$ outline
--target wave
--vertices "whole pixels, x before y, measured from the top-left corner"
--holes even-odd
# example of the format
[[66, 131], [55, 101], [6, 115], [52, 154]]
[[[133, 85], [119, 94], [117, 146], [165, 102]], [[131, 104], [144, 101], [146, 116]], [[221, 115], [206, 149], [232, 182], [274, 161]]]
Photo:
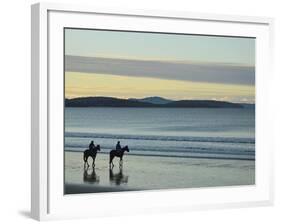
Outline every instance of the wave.
[[126, 140], [124, 139], [141, 140], [151, 140], [168, 141], [172, 141], [193, 142], [211, 142], [232, 143], [244, 143], [255, 144], [255, 139], [253, 138], [247, 138], [225, 137], [201, 137], [189, 136], [191, 137], [183, 136], [172, 136], [144, 135], [139, 135], [117, 134], [113, 134], [95, 133], [73, 132], [65, 132], [65, 137], [80, 138], [95, 138], [116, 139], [120, 139]]
[[72, 132], [65, 132], [65, 151], [76, 151], [80, 152], [85, 150], [88, 146], [89, 140], [93, 139], [101, 145], [101, 153], [108, 153], [114, 146], [113, 141], [120, 140], [126, 142], [129, 146], [131, 155], [155, 156], [172, 157], [207, 158], [241, 159], [254, 160], [255, 158], [255, 140], [251, 138], [241, 138], [219, 137], [204, 137], [170, 136], [144, 135], [112, 134], [94, 133]]
[[[167, 157], [186, 158], [196, 158], [215, 159], [222, 159], [249, 160], [255, 160], [255, 155], [245, 155], [239, 154], [241, 155], [233, 154], [219, 154], [205, 153], [207, 154], [197, 152], [187, 153], [181, 153], [175, 154], [171, 152], [166, 152], [166, 153], [154, 151], [146, 152], [139, 152], [134, 150], [134, 152], [130, 151], [127, 155], [140, 156], [148, 156]], [[81, 152], [84, 150], [81, 150], [75, 147], [69, 147], [64, 150], [66, 151], [77, 152]], [[104, 154], [108, 154], [109, 150], [104, 150], [99, 152], [99, 153]]]
[[[144, 146], [139, 147], [135, 146], [132, 146], [134, 147], [129, 147], [132, 148], [134, 152], [135, 151], [140, 152], [153, 152], [174, 153], [195, 153], [218, 154], [239, 155], [255, 155], [255, 151], [254, 150], [242, 149], [226, 149], [210, 147], [206, 148], [202, 147], [181, 147], [162, 147], [150, 146], [152, 147]], [[86, 149], [88, 147], [84, 144], [74, 143], [68, 144], [70, 143], [66, 143], [65, 146], [67, 148], [75, 148], [79, 150], [77, 151], [82, 151]], [[102, 145], [101, 148], [107, 151], [111, 150], [110, 146], [106, 145]]]

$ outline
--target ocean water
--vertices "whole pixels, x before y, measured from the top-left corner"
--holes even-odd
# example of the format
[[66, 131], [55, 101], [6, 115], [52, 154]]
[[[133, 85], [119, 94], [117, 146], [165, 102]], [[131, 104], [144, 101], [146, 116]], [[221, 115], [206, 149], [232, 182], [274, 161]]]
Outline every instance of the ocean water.
[[128, 145], [130, 150], [129, 154], [134, 155], [172, 157], [213, 158], [232, 159], [251, 160], [255, 160], [255, 110], [244, 108], [147, 108], [65, 108], [65, 151], [84, 151], [88, 146], [90, 141], [93, 140], [101, 146], [101, 153], [106, 153], [115, 148], [116, 142], [119, 140], [122, 146]]

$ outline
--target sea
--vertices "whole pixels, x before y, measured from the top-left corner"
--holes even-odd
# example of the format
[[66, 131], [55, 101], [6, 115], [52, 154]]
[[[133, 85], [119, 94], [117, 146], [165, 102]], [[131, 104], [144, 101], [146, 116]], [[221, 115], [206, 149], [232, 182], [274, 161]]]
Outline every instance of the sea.
[[101, 148], [101, 153], [106, 153], [115, 148], [117, 141], [120, 141], [122, 147], [127, 145], [130, 150], [129, 155], [169, 157], [224, 159], [255, 160], [255, 108], [131, 108], [92, 107], [90, 108], [75, 108], [67, 107], [65, 110], [65, 127], [64, 150], [81, 152], [88, 148], [89, 143], [93, 140], [96, 145], [99, 144]]

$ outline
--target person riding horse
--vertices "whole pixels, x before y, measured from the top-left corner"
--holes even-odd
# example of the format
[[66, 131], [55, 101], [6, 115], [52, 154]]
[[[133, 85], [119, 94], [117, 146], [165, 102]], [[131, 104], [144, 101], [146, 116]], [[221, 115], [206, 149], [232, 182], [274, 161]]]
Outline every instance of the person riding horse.
[[94, 143], [94, 141], [91, 141], [90, 145], [89, 143], [89, 149], [86, 149], [83, 154], [84, 167], [85, 169], [85, 166], [89, 167], [88, 158], [88, 157], [92, 157], [93, 161], [92, 165], [93, 169], [95, 166], [95, 162], [96, 156], [98, 151], [100, 151], [100, 145], [95, 146]]
[[120, 144], [120, 141], [118, 141], [116, 145], [116, 150], [119, 152], [122, 148]]
[[93, 150], [95, 147], [94, 141], [91, 141], [89, 145], [89, 150]]
[[[115, 151], [114, 149], [110, 151], [110, 155], [109, 166], [111, 168], [113, 168], [114, 165], [113, 162], [114, 157], [118, 157], [120, 158], [119, 165], [121, 167], [123, 163], [123, 156], [125, 151], [129, 152], [129, 150], [128, 146], [126, 146], [122, 148], [121, 147], [119, 140], [116, 146], [116, 147]], [[120, 149], [119, 147], [120, 145]]]

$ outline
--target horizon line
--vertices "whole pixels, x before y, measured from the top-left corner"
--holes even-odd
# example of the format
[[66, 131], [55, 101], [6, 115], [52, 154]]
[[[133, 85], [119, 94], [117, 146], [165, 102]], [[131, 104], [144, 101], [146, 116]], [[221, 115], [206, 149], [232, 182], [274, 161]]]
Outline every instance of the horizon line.
[[148, 98], [161, 98], [166, 100], [175, 101], [173, 102], [180, 101], [209, 101], [226, 102], [238, 104], [255, 104], [255, 102], [239, 102], [223, 100], [213, 99], [175, 99], [170, 99], [165, 97], [157, 96], [148, 96], [140, 98], [133, 97], [127, 98], [123, 98], [111, 96], [79, 96], [77, 97], [71, 97], [73, 98], [64, 97], [66, 101], [67, 100], [86, 98], [95, 98], [100, 97], [107, 98], [111, 98], [124, 100], [128, 100], [133, 99], [140, 100]]

